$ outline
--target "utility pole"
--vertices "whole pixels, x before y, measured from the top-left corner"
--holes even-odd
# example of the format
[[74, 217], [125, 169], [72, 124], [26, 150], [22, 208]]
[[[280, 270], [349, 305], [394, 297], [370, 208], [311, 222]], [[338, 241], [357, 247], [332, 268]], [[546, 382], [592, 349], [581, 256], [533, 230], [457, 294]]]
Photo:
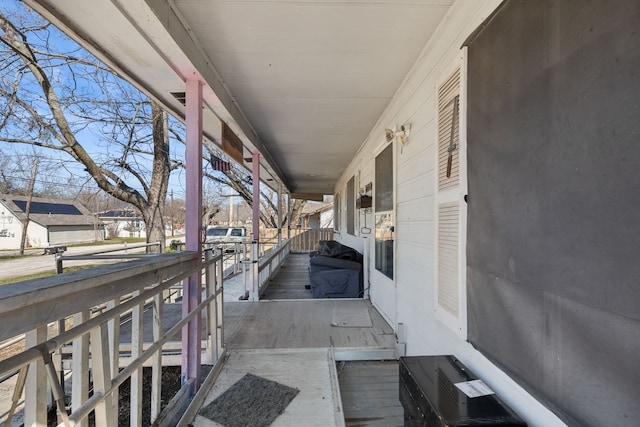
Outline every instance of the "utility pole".
[[28, 196], [26, 205], [25, 210], [25, 216], [22, 223], [22, 233], [20, 249], [20, 255], [24, 255], [24, 251], [26, 242], [27, 234], [27, 229], [29, 222], [30, 211], [31, 203], [33, 195], [33, 190], [36, 176], [37, 172], [38, 163], [38, 159], [35, 159], [33, 164], [31, 177], [29, 182], [28, 189]]

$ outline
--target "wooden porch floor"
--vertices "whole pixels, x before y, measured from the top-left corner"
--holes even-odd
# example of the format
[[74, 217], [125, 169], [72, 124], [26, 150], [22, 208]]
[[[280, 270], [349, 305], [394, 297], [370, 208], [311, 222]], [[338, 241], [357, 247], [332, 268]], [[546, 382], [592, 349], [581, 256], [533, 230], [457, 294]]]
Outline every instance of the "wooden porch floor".
[[308, 271], [309, 263], [309, 258], [308, 254], [289, 254], [277, 273], [271, 280], [264, 294], [261, 299], [271, 300], [292, 299], [312, 299], [311, 289], [305, 289], [305, 285], [309, 285], [309, 275]]
[[[374, 355], [391, 355], [395, 350], [395, 333], [367, 299], [310, 299], [311, 293], [303, 288], [308, 282], [308, 255], [291, 254], [273, 279], [261, 302], [226, 301], [224, 308], [225, 327], [224, 338], [229, 356], [204, 402], [204, 408], [248, 372], [299, 389], [299, 393], [272, 426], [402, 426], [402, 408], [398, 399], [397, 361], [349, 361], [334, 363], [333, 355], [347, 355], [348, 360], [369, 359]], [[219, 425], [199, 415], [192, 426], [198, 427]]]

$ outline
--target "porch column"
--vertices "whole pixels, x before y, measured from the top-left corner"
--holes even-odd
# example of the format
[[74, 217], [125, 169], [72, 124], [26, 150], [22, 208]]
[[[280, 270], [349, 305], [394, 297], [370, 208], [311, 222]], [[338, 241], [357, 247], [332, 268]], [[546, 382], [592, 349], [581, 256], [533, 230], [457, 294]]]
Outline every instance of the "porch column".
[[260, 233], [259, 227], [260, 221], [260, 166], [259, 161], [260, 157], [259, 153], [256, 151], [252, 153], [252, 182], [253, 192], [252, 196], [253, 202], [252, 225], [253, 243], [251, 246], [251, 258], [252, 280], [250, 296], [250, 301], [259, 301], [259, 287], [260, 283], [258, 263], [260, 250], [260, 245], [259, 241]]
[[253, 240], [259, 243], [259, 231], [260, 199], [260, 156], [259, 152], [256, 151], [252, 153], [252, 180], [253, 192], [252, 196], [253, 200], [253, 209], [252, 226]]
[[288, 193], [287, 196], [287, 239], [290, 239], [291, 237], [291, 193]]
[[[202, 253], [201, 219], [202, 205], [202, 83], [198, 80], [187, 80], [186, 85], [186, 108], [185, 112], [186, 134], [186, 208], [185, 231], [185, 250], [197, 252], [199, 260]], [[201, 316], [197, 315], [182, 329], [182, 385], [190, 379], [194, 380], [194, 393], [200, 386], [200, 376]], [[201, 302], [201, 275], [197, 273], [184, 280], [183, 285], [183, 292], [182, 313], [184, 317]]]
[[280, 246], [282, 242], [282, 213], [283, 205], [282, 201], [283, 195], [283, 186], [280, 182], [278, 186], [278, 191], [277, 195], [278, 199], [277, 207], [278, 213], [278, 246]]

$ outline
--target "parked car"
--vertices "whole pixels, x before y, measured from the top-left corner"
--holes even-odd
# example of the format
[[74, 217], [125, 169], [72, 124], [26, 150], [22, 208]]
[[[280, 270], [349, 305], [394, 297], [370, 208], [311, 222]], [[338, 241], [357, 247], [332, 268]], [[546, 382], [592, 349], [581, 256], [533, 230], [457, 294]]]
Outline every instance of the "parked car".
[[240, 243], [245, 241], [247, 237], [247, 229], [243, 227], [213, 226], [206, 229], [205, 243], [209, 244], [218, 243], [234, 243], [238, 242]]

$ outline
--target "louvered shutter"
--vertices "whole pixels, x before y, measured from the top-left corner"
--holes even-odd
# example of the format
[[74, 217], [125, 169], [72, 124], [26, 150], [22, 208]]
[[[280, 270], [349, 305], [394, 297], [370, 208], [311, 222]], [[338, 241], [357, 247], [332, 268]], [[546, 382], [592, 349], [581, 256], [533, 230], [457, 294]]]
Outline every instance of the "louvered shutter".
[[[458, 68], [445, 83], [438, 89], [438, 187], [440, 191], [450, 188], [456, 188], [459, 184], [459, 148], [460, 144], [459, 137], [459, 106], [460, 76], [460, 71]], [[451, 164], [449, 177], [447, 177], [449, 150], [452, 146], [457, 148], [451, 151]]]
[[438, 221], [438, 275], [439, 279], [438, 283], [437, 298], [439, 306], [446, 310], [454, 316], [458, 317], [459, 313], [459, 296], [458, 289], [459, 275], [458, 266], [459, 234], [459, 203], [457, 202], [439, 204]]
[[437, 303], [436, 312], [440, 312], [440, 317], [452, 320], [448, 323], [458, 329], [460, 320], [460, 291], [461, 287], [460, 276], [460, 223], [461, 219], [460, 202], [460, 81], [461, 72], [458, 67], [438, 89], [438, 188], [437, 197], [438, 201], [437, 260]]

